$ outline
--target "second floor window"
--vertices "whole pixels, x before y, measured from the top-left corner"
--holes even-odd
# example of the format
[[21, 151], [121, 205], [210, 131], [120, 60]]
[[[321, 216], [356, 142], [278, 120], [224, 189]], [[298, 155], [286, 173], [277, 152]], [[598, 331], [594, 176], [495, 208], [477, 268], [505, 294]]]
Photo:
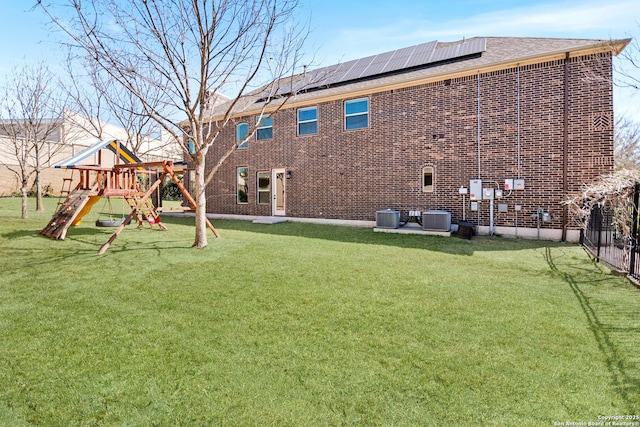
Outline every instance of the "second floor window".
[[[236, 143], [239, 144], [242, 140], [246, 138], [248, 134], [248, 124], [244, 123], [242, 123], [237, 125], [236, 130]], [[248, 144], [248, 141], [244, 141], [244, 142], [237, 146], [238, 149], [242, 149], [247, 148]]]
[[317, 107], [311, 107], [307, 108], [302, 108], [297, 111], [298, 131], [298, 135], [306, 135], [317, 134]]
[[263, 117], [258, 117], [257, 122], [256, 140], [261, 140], [272, 139], [273, 135], [272, 122], [272, 117], [261, 116]]
[[354, 100], [345, 102], [345, 129], [350, 130], [363, 128], [367, 128], [369, 124], [368, 117], [369, 113], [368, 108], [369, 99], [365, 98]]

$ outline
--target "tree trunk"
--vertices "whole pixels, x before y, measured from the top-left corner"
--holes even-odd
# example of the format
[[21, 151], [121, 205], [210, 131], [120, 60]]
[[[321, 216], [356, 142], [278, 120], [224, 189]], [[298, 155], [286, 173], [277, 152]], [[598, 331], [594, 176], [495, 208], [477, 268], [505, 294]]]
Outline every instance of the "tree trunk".
[[35, 179], [36, 193], [36, 211], [40, 212], [44, 210], [42, 198], [42, 187], [40, 173], [39, 167], [37, 171], [36, 169]]
[[26, 182], [23, 182], [21, 186], [21, 194], [22, 204], [21, 217], [22, 219], [26, 219], [28, 218], [27, 195], [28, 191], [27, 184]]
[[196, 229], [193, 247], [201, 249], [206, 247], [208, 245], [207, 236], [206, 209], [205, 180], [205, 160], [204, 156], [197, 156], [195, 167], [195, 190], [196, 212], [196, 220], [195, 225]]

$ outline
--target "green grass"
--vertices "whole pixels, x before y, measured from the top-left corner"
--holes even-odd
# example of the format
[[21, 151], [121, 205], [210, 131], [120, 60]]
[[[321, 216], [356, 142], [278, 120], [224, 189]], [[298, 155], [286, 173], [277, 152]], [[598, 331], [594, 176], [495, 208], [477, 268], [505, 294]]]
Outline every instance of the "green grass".
[[56, 201], [48, 200], [46, 213], [30, 212], [29, 220], [19, 220], [19, 199], [0, 199], [0, 426], [147, 426], [256, 425], [291, 426], [342, 425], [551, 426], [558, 422], [595, 422], [601, 416], [640, 414], [640, 292], [625, 279], [592, 262], [579, 246], [495, 238], [462, 239], [377, 233], [367, 229], [292, 223], [258, 225], [240, 221], [214, 221], [222, 236], [203, 250], [193, 250], [193, 219], [165, 217], [169, 231], [129, 226], [102, 257], [96, 254], [113, 230], [93, 227], [97, 212], [69, 231], [65, 241], [51, 241], [36, 234], [49, 220]]

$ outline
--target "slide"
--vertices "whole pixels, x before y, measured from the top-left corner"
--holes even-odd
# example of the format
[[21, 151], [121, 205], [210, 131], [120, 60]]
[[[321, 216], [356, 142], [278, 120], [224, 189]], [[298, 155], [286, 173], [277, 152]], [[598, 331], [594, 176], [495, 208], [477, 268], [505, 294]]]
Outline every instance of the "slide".
[[85, 216], [91, 211], [93, 206], [103, 197], [100, 196], [89, 196], [89, 199], [84, 206], [80, 211], [75, 218], [72, 223], [73, 226], [81, 224], [81, 219]]

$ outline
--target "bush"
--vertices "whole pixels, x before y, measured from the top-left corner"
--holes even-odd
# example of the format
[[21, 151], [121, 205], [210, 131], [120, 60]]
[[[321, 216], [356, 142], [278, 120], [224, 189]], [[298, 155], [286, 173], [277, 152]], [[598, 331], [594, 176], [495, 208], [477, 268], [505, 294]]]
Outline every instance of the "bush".
[[[182, 192], [178, 186], [173, 180], [169, 180], [168, 182], [163, 185], [162, 194], [162, 199], [170, 201], [181, 201], [183, 196]], [[179, 179], [182, 179], [182, 176], [178, 176]]]

